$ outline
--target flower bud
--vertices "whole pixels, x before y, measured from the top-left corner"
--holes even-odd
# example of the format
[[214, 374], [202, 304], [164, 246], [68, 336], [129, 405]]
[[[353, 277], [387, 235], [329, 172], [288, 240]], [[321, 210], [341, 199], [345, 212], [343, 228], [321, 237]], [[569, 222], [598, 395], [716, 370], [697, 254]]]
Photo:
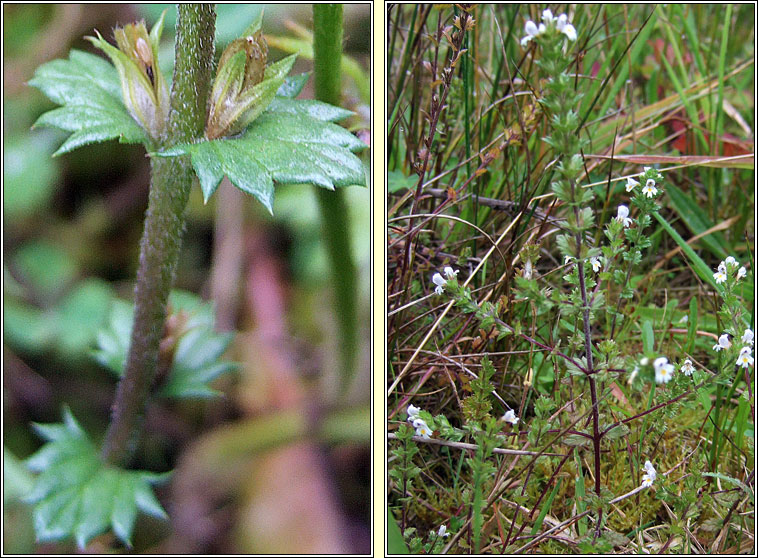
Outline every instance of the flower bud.
[[264, 111], [273, 99], [276, 92], [282, 84], [295, 59], [294, 54], [266, 68], [268, 52], [267, 44], [261, 32], [262, 14], [246, 31], [244, 36], [231, 42], [222, 53], [212, 88], [205, 134], [209, 140], [241, 132]]
[[158, 139], [165, 131], [169, 107], [169, 93], [167, 83], [157, 63], [157, 53], [165, 15], [165, 10], [148, 35], [144, 21], [114, 29], [114, 34], [118, 48], [113, 47], [96, 31], [97, 37], [85, 37], [91, 42], [105, 52], [110, 58], [117, 70], [120, 78], [124, 104], [131, 115], [148, 133], [154, 139]]

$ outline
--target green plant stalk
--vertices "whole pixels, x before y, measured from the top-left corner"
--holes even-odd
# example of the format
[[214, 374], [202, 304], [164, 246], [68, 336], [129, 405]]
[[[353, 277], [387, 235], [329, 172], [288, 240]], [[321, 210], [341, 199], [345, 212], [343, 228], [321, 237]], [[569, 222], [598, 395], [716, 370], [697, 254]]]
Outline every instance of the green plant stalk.
[[[317, 187], [316, 194], [320, 212], [322, 231], [332, 275], [335, 308], [339, 331], [340, 369], [340, 394], [345, 395], [355, 372], [359, 329], [357, 321], [357, 273], [352, 253], [347, 204], [344, 191], [338, 189], [332, 192]], [[341, 81], [341, 66], [343, 31], [342, 5], [328, 4], [313, 4], [314, 28], [314, 83], [316, 99], [340, 107]]]
[[[118, 387], [111, 420], [102, 450], [103, 460], [118, 466], [126, 466], [135, 449], [141, 420], [145, 410], [155, 376], [160, 342], [164, 329], [167, 301], [177, 265], [185, 219], [184, 214], [191, 187], [195, 179], [189, 157], [155, 158], [151, 160], [151, 182], [149, 202], [140, 249], [139, 267], [135, 292], [135, 315], [124, 375]], [[175, 65], [167, 135], [161, 141], [161, 149], [202, 137], [214, 55], [215, 8], [212, 4], [178, 6]]]

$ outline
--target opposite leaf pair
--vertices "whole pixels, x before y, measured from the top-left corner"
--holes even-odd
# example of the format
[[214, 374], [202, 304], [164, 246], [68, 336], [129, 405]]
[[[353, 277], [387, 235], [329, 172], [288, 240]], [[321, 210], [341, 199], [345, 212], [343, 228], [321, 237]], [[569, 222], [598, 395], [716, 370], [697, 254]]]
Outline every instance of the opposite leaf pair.
[[[243, 130], [265, 110], [291, 69], [296, 57], [292, 55], [266, 68], [268, 48], [261, 32], [263, 11], [248, 28], [242, 37], [229, 44], [221, 56], [212, 89], [205, 134], [206, 138], [213, 139], [238, 133]], [[166, 12], [165, 10], [148, 35], [144, 21], [113, 30], [118, 48], [113, 47], [96, 31], [98, 37], [85, 37], [107, 54], [118, 71], [124, 104], [131, 115], [142, 127], [152, 139], [158, 141], [162, 139], [166, 128], [169, 110], [169, 89], [158, 63], [158, 50]]]
[[169, 99], [168, 86], [157, 62], [158, 45], [163, 27], [162, 15], [149, 34], [142, 23], [115, 30], [118, 49], [99, 36], [90, 40], [110, 56], [116, 68], [95, 55], [73, 50], [68, 60], [55, 60], [41, 66], [29, 83], [61, 106], [42, 115], [34, 125], [55, 127], [73, 133], [54, 154], [59, 155], [84, 145], [116, 138], [123, 143], [143, 143], [152, 156], [168, 157], [190, 155], [206, 201], [210, 198], [225, 175], [240, 189], [253, 195], [272, 213], [275, 184], [311, 184], [331, 190], [339, 187], [368, 184], [364, 166], [354, 154], [367, 146], [343, 127], [333, 124], [352, 115], [351, 111], [316, 101], [295, 99], [305, 85], [308, 76], [286, 77], [296, 60], [294, 54], [266, 67], [267, 46], [260, 32], [261, 16], [246, 31], [245, 36], [232, 42], [222, 54], [210, 96], [205, 139], [156, 152], [157, 142], [165, 133]]

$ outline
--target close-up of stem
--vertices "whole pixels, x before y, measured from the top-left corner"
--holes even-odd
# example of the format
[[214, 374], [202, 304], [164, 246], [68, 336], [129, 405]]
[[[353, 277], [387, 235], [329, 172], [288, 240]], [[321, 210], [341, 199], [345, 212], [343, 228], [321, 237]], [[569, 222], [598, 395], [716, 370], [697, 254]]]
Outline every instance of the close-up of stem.
[[[140, 249], [139, 269], [135, 291], [135, 317], [124, 375], [118, 387], [111, 420], [103, 447], [103, 458], [113, 464], [126, 465], [135, 449], [140, 421], [144, 413], [155, 376], [159, 346], [163, 333], [166, 316], [166, 305], [173, 281], [182, 241], [184, 226], [184, 213], [191, 187], [196, 180], [188, 157], [166, 159], [151, 159], [151, 178], [150, 197]], [[176, 61], [171, 98], [167, 136], [161, 141], [166, 148], [202, 136], [205, 122], [207, 95], [209, 91], [214, 50], [215, 12], [214, 5], [180, 5], [177, 21]]]
[[[315, 192], [318, 203], [333, 289], [333, 298], [338, 330], [337, 341], [340, 359], [339, 395], [343, 396], [348, 391], [358, 360], [357, 352], [359, 333], [357, 310], [357, 271], [353, 256], [349, 219], [344, 191], [338, 190], [332, 192], [317, 188]], [[338, 4], [313, 4], [314, 35], [314, 85], [316, 98], [336, 106], [340, 106], [342, 45], [343, 39], [343, 6]]]
[[[124, 376], [119, 384], [111, 420], [103, 447], [103, 459], [117, 465], [126, 465], [135, 449], [139, 426], [149, 398], [158, 360], [158, 350], [166, 319], [166, 306], [182, 244], [184, 228], [184, 212], [195, 177], [188, 157], [151, 160], [150, 200], [140, 247], [140, 261], [134, 293], [135, 316]], [[162, 143], [167, 147], [202, 136], [205, 122], [206, 107], [213, 63], [213, 40], [216, 18], [215, 7], [210, 4], [180, 5], [177, 21], [176, 59], [167, 134]]]

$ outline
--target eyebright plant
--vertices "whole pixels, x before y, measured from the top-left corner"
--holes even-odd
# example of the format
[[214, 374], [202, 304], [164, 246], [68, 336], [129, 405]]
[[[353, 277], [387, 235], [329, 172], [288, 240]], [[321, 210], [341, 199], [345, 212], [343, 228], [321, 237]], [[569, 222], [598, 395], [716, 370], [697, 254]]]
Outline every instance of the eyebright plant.
[[55, 541], [73, 536], [81, 550], [96, 536], [111, 528], [122, 543], [130, 547], [137, 510], [162, 518], [167, 515], [152, 492], [152, 485], [166, 480], [168, 475], [128, 469], [139, 440], [140, 420], [151, 396], [176, 399], [216, 397], [217, 393], [208, 383], [235, 368], [220, 359], [232, 337], [213, 332], [214, 309], [190, 294], [170, 293], [181, 245], [185, 208], [193, 180], [198, 177], [206, 202], [226, 175], [236, 187], [252, 195], [272, 212], [275, 184], [311, 184], [328, 190], [351, 185], [366, 186], [366, 173], [355, 153], [367, 147], [351, 133], [335, 124], [353, 113], [317, 100], [296, 100], [309, 76], [288, 77], [296, 56], [269, 63], [267, 45], [261, 31], [262, 14], [222, 54], [213, 78], [215, 10], [211, 5], [179, 5], [175, 65], [171, 82], [163, 73], [158, 58], [165, 12], [148, 33], [143, 21], [114, 29], [115, 47], [98, 32], [86, 38], [111, 60], [73, 49], [66, 60], [54, 60], [39, 67], [30, 83], [60, 106], [40, 116], [35, 125], [57, 128], [71, 133], [56, 152], [56, 156], [89, 144], [117, 138], [122, 143], [142, 143], [151, 159], [151, 192], [142, 242], [134, 305], [116, 301], [108, 327], [99, 333], [95, 359], [121, 378], [109, 426], [101, 448], [85, 433], [68, 408], [64, 408], [62, 424], [34, 425], [46, 444], [26, 462], [38, 476], [28, 500], [34, 504], [34, 527], [39, 541]]
[[[455, 447], [441, 430], [433, 429], [434, 446], [416, 437], [425, 470], [416, 489], [420, 505], [393, 484], [389, 494], [404, 496], [411, 509], [402, 508], [403, 525], [415, 515], [419, 531], [460, 520], [441, 553], [556, 553], [555, 529], [542, 521], [558, 506], [579, 537], [579, 551], [607, 554], [630, 541], [611, 529], [677, 531], [679, 522], [710, 512], [702, 488], [707, 470], [723, 481], [726, 460], [702, 459], [706, 451], [732, 453], [731, 463], [750, 462], [749, 430], [753, 396], [753, 323], [737, 297], [750, 270], [731, 257], [713, 271], [692, 250], [676, 256], [696, 268], [703, 289], [652, 289], [663, 273], [640, 265], [665, 249], [660, 237], [690, 247], [667, 228], [661, 200], [675, 196], [670, 169], [646, 167], [616, 170], [625, 153], [613, 152], [610, 173], [584, 154], [597, 153], [599, 138], [582, 126], [598, 99], [582, 99], [582, 91], [603, 90], [604, 75], [588, 76], [586, 59], [599, 33], [611, 33], [588, 14], [593, 28], [574, 28], [571, 16], [540, 9], [542, 21], [527, 21], [518, 37], [492, 14], [498, 37], [515, 41], [482, 65], [482, 75], [493, 75], [492, 87], [477, 88], [478, 57], [486, 50], [469, 38], [458, 85], [469, 93], [447, 106], [451, 142], [429, 146], [436, 175], [427, 182], [447, 185], [447, 190], [417, 189], [437, 200], [427, 206], [434, 215], [444, 203], [456, 204], [462, 220], [487, 232], [485, 256], [443, 224], [428, 225], [424, 261], [455, 261], [473, 271], [465, 280], [439, 269], [417, 273], [422, 293], [415, 316], [396, 289], [390, 293], [391, 317], [402, 324], [391, 336], [391, 355], [403, 363], [409, 345], [416, 350], [391, 383], [399, 401], [411, 393], [416, 405], [454, 409], [448, 416], [465, 435], [466, 447]], [[485, 132], [491, 101], [513, 106], [500, 169], [470, 167], [462, 179], [465, 158], [490, 160], [500, 131], [490, 118], [490, 136]], [[429, 107], [436, 108], [434, 81], [441, 74], [437, 55], [407, 57], [407, 46], [425, 40], [411, 33], [399, 59], [398, 87], [419, 60], [432, 77]], [[407, 135], [394, 143], [408, 148], [406, 162], [396, 153], [397, 169], [412, 168], [418, 137], [411, 122], [397, 118], [397, 127]], [[700, 294], [711, 287], [724, 301], [714, 330], [698, 311], [719, 297]], [[502, 357], [494, 377], [482, 357], [480, 374], [475, 357], [491, 348]], [[424, 33], [414, 22], [419, 12], [409, 11], [396, 16], [398, 29]], [[691, 293], [689, 320], [671, 317], [682, 312], [671, 292]], [[717, 511], [723, 548], [729, 522], [736, 505]], [[491, 455], [517, 445], [538, 455], [499, 459]], [[696, 422], [694, 444], [671, 433]], [[517, 72], [501, 62], [521, 46]], [[528, 115], [536, 104], [545, 117], [532, 127]], [[627, 494], [619, 493], [630, 470], [637, 473]], [[475, 115], [475, 127], [458, 123], [464, 116]], [[409, 86], [407, 100], [414, 106], [418, 91]], [[497, 472], [483, 475], [490, 455]], [[692, 409], [701, 405], [707, 411], [693, 421]], [[513, 196], [511, 212], [499, 195]], [[546, 137], [526, 137], [533, 130], [545, 130]], [[751, 501], [749, 490], [732, 500]], [[503, 415], [492, 432], [489, 418]], [[481, 29], [490, 23], [488, 13], [479, 19]], [[389, 284], [403, 285], [398, 271]], [[425, 212], [408, 203], [411, 214]], [[472, 173], [485, 178], [469, 184]], [[397, 235], [408, 247], [410, 236]], [[439, 30], [446, 20], [440, 12]]]

